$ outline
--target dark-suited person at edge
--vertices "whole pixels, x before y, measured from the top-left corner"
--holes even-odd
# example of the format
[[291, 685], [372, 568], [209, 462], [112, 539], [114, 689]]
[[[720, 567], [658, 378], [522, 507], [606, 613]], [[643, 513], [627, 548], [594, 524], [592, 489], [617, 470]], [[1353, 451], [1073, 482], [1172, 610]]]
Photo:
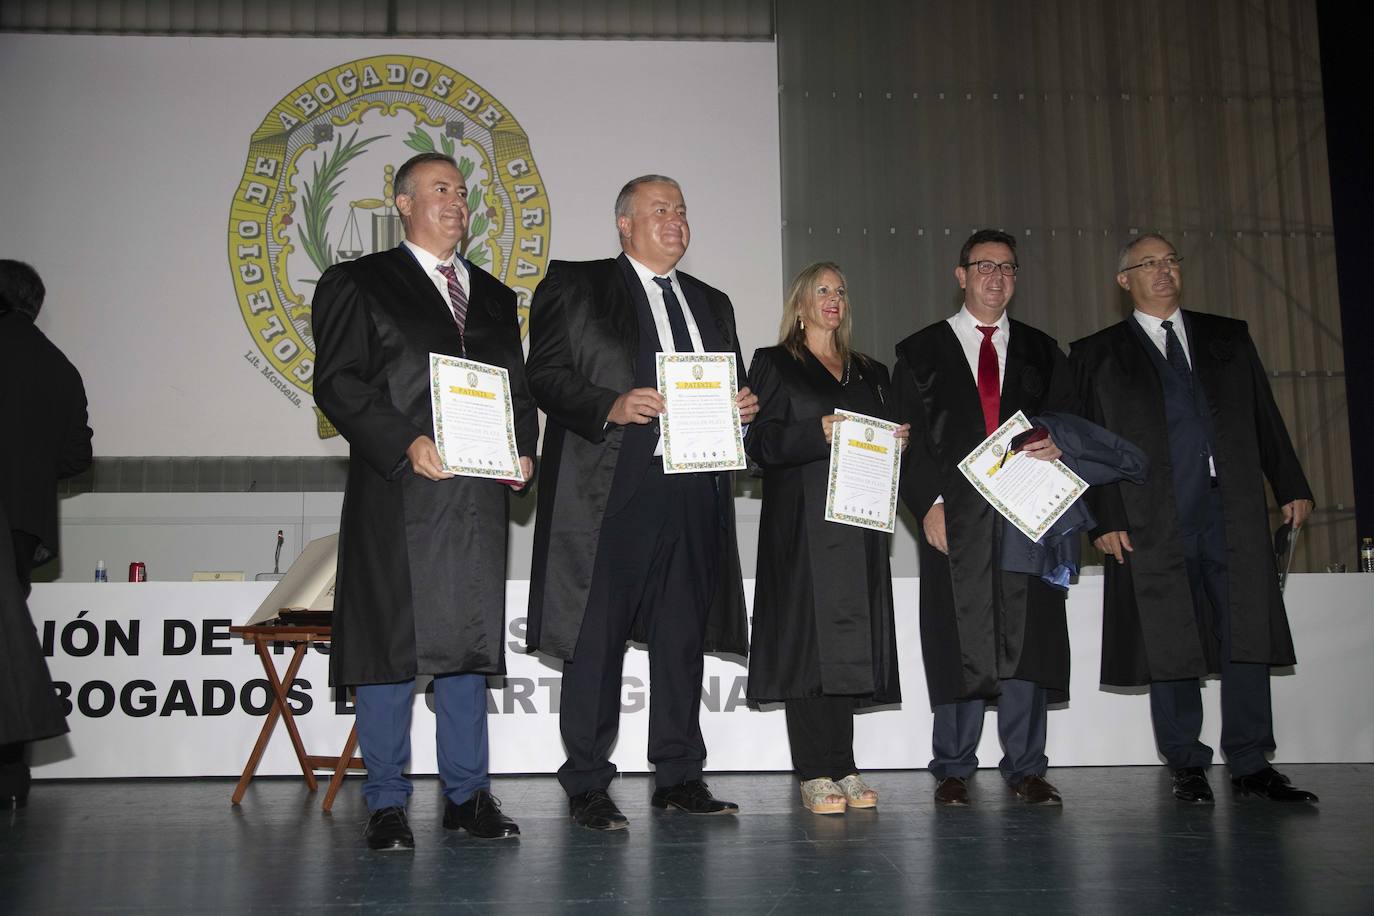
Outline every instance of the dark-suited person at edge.
[[[529, 480], [537, 438], [537, 414], [526, 384], [515, 294], [460, 254], [469, 224], [466, 184], [452, 157], [429, 152], [410, 158], [395, 174], [396, 205], [406, 234], [401, 246], [331, 267], [321, 278], [312, 307], [317, 352], [315, 402], [350, 444], [350, 460], [341, 520], [330, 667], [331, 685], [355, 687], [358, 739], [368, 773], [362, 790], [371, 815], [364, 835], [372, 849], [412, 849], [414, 841], [404, 808], [413, 787], [404, 772], [410, 756], [409, 735], [416, 675], [433, 675], [438, 766], [446, 802], [443, 825], [483, 839], [512, 838], [520, 832], [489, 790], [486, 674], [503, 674], [508, 495]], [[501, 366], [508, 372], [523, 481], [502, 481], [454, 475], [445, 469], [432, 436], [430, 352]]]
[[27, 803], [32, 779], [26, 753], [30, 743], [69, 731], [27, 606], [34, 568], [57, 559], [59, 551], [58, 481], [80, 473], [92, 464], [92, 431], [88, 425], [86, 391], [79, 371], [35, 324], [47, 294], [41, 277], [29, 264], [0, 258], [0, 424], [6, 432], [0, 451], [0, 685], [0, 811], [22, 809]]
[[1245, 321], [1182, 309], [1182, 258], [1168, 239], [1150, 233], [1131, 240], [1120, 250], [1115, 281], [1128, 293], [1134, 310], [1125, 320], [1072, 344], [1069, 359], [1086, 417], [1135, 443], [1148, 454], [1151, 470], [1144, 486], [1117, 484], [1092, 488], [1086, 496], [1099, 525], [1091, 534], [1106, 557], [1101, 681], [1118, 686], [1148, 685], [1156, 747], [1173, 773], [1173, 795], [1185, 803], [1210, 804], [1215, 800], [1206, 775], [1214, 751], [1200, 740], [1203, 715], [1199, 678], [1221, 674], [1221, 748], [1237, 791], [1279, 801], [1316, 802], [1316, 795], [1293, 787], [1267, 761], [1274, 748], [1269, 668], [1295, 664], [1294, 646], [1279, 586], [1263, 487], [1267, 478], [1286, 521], [1299, 529], [1313, 508], [1312, 493], [1296, 455]]
[[[654, 807], [703, 815], [736, 813], [736, 804], [714, 798], [702, 777], [706, 749], [699, 723], [704, 651], [747, 652], [747, 620], [735, 531], [731, 473], [664, 474], [658, 421], [665, 408], [654, 381], [656, 352], [734, 352], [741, 368], [733, 308], [726, 294], [675, 268], [688, 249], [690, 232], [682, 189], [674, 179], [650, 174], [627, 182], [615, 201], [615, 221], [623, 253], [615, 259], [551, 263], [532, 300], [527, 372], [536, 401], [547, 416], [529, 598], [528, 647], [563, 661], [560, 731], [569, 757], [557, 773], [575, 822], [590, 829], [615, 830], [629, 824], [607, 791], [617, 770], [608, 757], [618, 734], [623, 656], [628, 637], [648, 643], [651, 683], [647, 758], [655, 767]], [[736, 402], [745, 425], [757, 414], [758, 399], [742, 384]]]
[[[967, 782], [975, 771], [986, 706], [996, 702], [1003, 779], [1020, 800], [1031, 805], [1061, 805], [1060, 792], [1046, 780], [1048, 705], [1068, 698], [1070, 662], [1065, 593], [1034, 575], [1002, 568], [1005, 521], [958, 470], [958, 463], [1018, 410], [1028, 417], [1072, 407], [1072, 391], [1063, 356], [1054, 338], [1007, 315], [1019, 272], [1015, 237], [996, 229], [975, 231], [963, 244], [953, 273], [964, 294], [959, 312], [899, 342], [893, 378], [898, 418], [911, 423], [910, 446], [905, 455], [900, 488], [903, 501], [921, 523], [918, 540], [920, 567], [920, 631], [929, 696], [934, 712], [931, 771], [937, 782], [933, 800], [944, 807], [970, 804]], [[1042, 461], [1061, 456], [1052, 437], [1027, 445], [1025, 453]]]
[[[858, 771], [853, 749], [853, 718], [856, 706], [901, 702], [889, 556], [890, 534], [824, 520], [832, 440], [844, 427], [837, 409], [887, 419], [891, 413], [889, 373], [883, 364], [851, 348], [853, 316], [844, 274], [837, 264], [823, 261], [806, 267], [792, 281], [784, 304], [779, 344], [756, 351], [748, 375], [762, 406], [746, 437], [747, 453], [764, 471], [747, 697], [752, 703], [783, 701], [792, 759], [804, 806], [816, 814], [843, 814], [847, 808], [877, 808], [879, 796]], [[902, 425], [896, 433], [903, 445], [910, 427]]]

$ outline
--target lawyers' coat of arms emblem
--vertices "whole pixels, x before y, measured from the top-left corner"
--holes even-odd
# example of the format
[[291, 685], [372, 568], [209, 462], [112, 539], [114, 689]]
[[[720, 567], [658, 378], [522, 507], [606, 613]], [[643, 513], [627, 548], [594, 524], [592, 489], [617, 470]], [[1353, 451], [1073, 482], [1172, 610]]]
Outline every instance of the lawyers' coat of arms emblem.
[[[393, 185], [396, 168], [417, 152], [440, 152], [454, 157], [467, 185], [471, 226], [460, 254], [516, 291], [522, 335], [533, 293], [547, 266], [550, 235], [550, 203], [527, 136], [510, 111], [482, 86], [443, 63], [405, 55], [381, 55], [353, 61], [325, 71], [292, 90], [273, 107], [252, 135], [241, 179], [229, 210], [228, 255], [238, 305], [258, 353], [249, 350], [248, 360], [297, 407], [313, 391], [314, 347], [310, 321], [314, 287], [325, 270], [334, 264], [399, 245], [403, 236]], [[316, 409], [317, 432], [322, 439], [338, 433]]]

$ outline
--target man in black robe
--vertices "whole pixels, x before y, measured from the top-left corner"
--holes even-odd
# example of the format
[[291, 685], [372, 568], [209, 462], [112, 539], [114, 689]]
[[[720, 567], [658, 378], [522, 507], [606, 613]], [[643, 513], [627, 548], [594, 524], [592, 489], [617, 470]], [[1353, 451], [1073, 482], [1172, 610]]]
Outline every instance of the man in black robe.
[[78, 474], [92, 462], [92, 433], [87, 423], [87, 401], [80, 373], [35, 324], [46, 292], [38, 273], [26, 263], [0, 259], [0, 427], [5, 430], [5, 443], [0, 449], [0, 525], [8, 545], [0, 545], [0, 565], [13, 567], [0, 570], [0, 720], [0, 809], [23, 807], [29, 794], [30, 770], [25, 757], [26, 743], [68, 731], [26, 606], [33, 568], [57, 557], [59, 544], [57, 481]]
[[[999, 734], [1005, 753], [999, 768], [1010, 789], [1027, 804], [1059, 805], [1061, 795], [1046, 779], [1047, 704], [1068, 698], [1069, 652], [1064, 593], [1035, 576], [1001, 570], [1003, 519], [965, 479], [956, 466], [1018, 409], [1028, 417], [1072, 404], [1062, 353], [1053, 338], [1005, 315], [1014, 291], [1018, 266], [1013, 235], [987, 228], [971, 235], [961, 250], [954, 274], [965, 294], [961, 311], [912, 335], [898, 345], [893, 378], [897, 419], [911, 423], [911, 436], [900, 483], [903, 501], [922, 523], [918, 547], [920, 563], [920, 615], [923, 656], [934, 717], [931, 770], [937, 781], [935, 803], [950, 806], [969, 805], [967, 781], [977, 767], [977, 752], [987, 702], [997, 702]], [[1061, 453], [1050, 437], [1025, 449], [1034, 459], [1051, 460]]]
[[1267, 477], [1286, 522], [1299, 529], [1313, 508], [1312, 495], [1271, 392], [1264, 369], [1243, 321], [1181, 309], [1181, 258], [1168, 239], [1144, 234], [1122, 247], [1116, 279], [1134, 304], [1134, 313], [1122, 322], [1072, 344], [1069, 358], [1087, 417], [1141, 447], [1149, 456], [1150, 472], [1145, 485], [1118, 484], [1093, 488], [1087, 496], [1098, 523], [1094, 542], [1107, 556], [1101, 682], [1121, 686], [1149, 684], [1156, 744], [1173, 774], [1173, 793], [1180, 801], [1207, 804], [1214, 800], [1206, 775], [1214, 752], [1199, 739], [1203, 718], [1199, 679], [1214, 671], [1221, 673], [1222, 747], [1237, 791], [1282, 801], [1316, 801], [1316, 795], [1295, 788], [1267, 762], [1274, 745], [1268, 668], [1295, 664], [1295, 655], [1271, 549], [1264, 483]]
[[[444, 825], [481, 838], [513, 837], [520, 832], [491, 794], [488, 767], [485, 675], [504, 673], [505, 571], [509, 488], [521, 489], [531, 475], [538, 418], [525, 379], [514, 292], [458, 254], [468, 228], [467, 186], [452, 157], [421, 153], [396, 171], [396, 201], [407, 239], [397, 248], [333, 266], [322, 276], [312, 307], [317, 360], [314, 394], [319, 407], [350, 444], [351, 458], [341, 521], [331, 657], [331, 684], [355, 686], [358, 735], [368, 774], [363, 790], [371, 815], [365, 836], [373, 849], [413, 849], [404, 807], [413, 787], [404, 772], [409, 759], [409, 726], [416, 675], [433, 674], [439, 770], [446, 798]], [[504, 367], [509, 375], [522, 480], [504, 482], [446, 472], [433, 437], [429, 353], [434, 352]]]
[[[677, 181], [652, 174], [627, 183], [614, 207], [623, 254], [615, 260], [552, 263], [532, 302], [528, 374], [533, 395], [547, 416], [529, 601], [528, 647], [564, 660], [559, 724], [569, 758], [558, 773], [575, 820], [590, 829], [615, 830], [629, 825], [607, 791], [617, 769], [608, 758], [618, 732], [623, 654], [628, 637], [648, 642], [652, 686], [647, 754], [657, 773], [653, 805], [700, 814], [733, 814], [737, 805], [714, 798], [701, 777], [706, 750], [698, 722], [704, 651], [747, 652], [747, 623], [735, 532], [731, 473], [664, 474], [657, 421], [665, 406], [655, 383], [655, 352], [733, 352], [743, 375], [732, 306], [727, 295], [676, 269], [691, 239], [684, 200]], [[758, 412], [757, 398], [742, 386], [737, 401], [744, 424]]]

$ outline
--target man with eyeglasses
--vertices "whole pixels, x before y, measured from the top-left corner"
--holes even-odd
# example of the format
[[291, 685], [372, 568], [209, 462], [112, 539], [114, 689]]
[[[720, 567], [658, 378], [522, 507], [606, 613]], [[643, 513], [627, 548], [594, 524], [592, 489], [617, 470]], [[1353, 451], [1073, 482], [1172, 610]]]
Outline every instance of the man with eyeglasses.
[[[954, 274], [965, 295], [959, 312], [910, 336], [898, 345], [893, 381], [898, 420], [911, 423], [911, 436], [900, 481], [902, 499], [923, 525], [918, 544], [920, 563], [920, 626], [928, 690], [934, 713], [932, 773], [938, 781], [934, 796], [937, 806], [969, 805], [968, 779], [977, 767], [977, 751], [988, 701], [997, 702], [999, 734], [1005, 753], [1000, 765], [1003, 778], [1020, 800], [1033, 805], [1061, 805], [1060, 793], [1046, 779], [1047, 704], [1068, 698], [1069, 653], [1064, 594], [1036, 576], [1000, 570], [1002, 519], [957, 470], [957, 464], [1018, 409], [1029, 417], [1073, 402], [1064, 358], [1054, 338], [1006, 316], [1018, 273], [1014, 236], [986, 228], [972, 234], [963, 245]], [[1045, 461], [1062, 454], [1051, 438], [1026, 446], [1026, 453]]]
[[1095, 545], [1107, 556], [1101, 681], [1112, 686], [1148, 685], [1156, 744], [1173, 774], [1173, 795], [1185, 803], [1212, 804], [1213, 794], [1206, 776], [1214, 751], [1199, 740], [1203, 717], [1199, 678], [1218, 672], [1221, 678], [1222, 746], [1236, 792], [1278, 801], [1316, 802], [1315, 794], [1295, 788], [1267, 762], [1275, 747], [1270, 700], [1269, 667], [1293, 665], [1295, 657], [1269, 537], [1264, 481], [1267, 477], [1286, 522], [1299, 529], [1314, 506], [1309, 488], [1244, 321], [1181, 309], [1181, 258], [1168, 239], [1152, 234], [1137, 237], [1121, 248], [1116, 281], [1130, 296], [1135, 311], [1122, 322], [1072, 344], [1069, 358], [1086, 416], [1141, 447], [1150, 457], [1150, 473], [1144, 486], [1117, 484], [1091, 488], [1087, 498], [1100, 527], [1092, 532]]

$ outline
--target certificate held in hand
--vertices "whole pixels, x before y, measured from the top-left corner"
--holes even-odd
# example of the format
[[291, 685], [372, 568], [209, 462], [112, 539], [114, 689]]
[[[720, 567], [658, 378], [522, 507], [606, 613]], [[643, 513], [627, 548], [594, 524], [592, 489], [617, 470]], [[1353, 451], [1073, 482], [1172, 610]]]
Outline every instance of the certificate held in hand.
[[744, 469], [747, 465], [737, 400], [738, 386], [735, 353], [660, 353], [656, 354], [658, 389], [665, 402], [665, 413], [661, 420], [663, 471], [670, 474]]
[[836, 408], [834, 412], [842, 418], [832, 426], [830, 464], [824, 518], [828, 521], [892, 533], [895, 529], [900, 468], [900, 448], [894, 434], [900, 424]]
[[457, 475], [510, 481], [522, 479], [514, 427], [514, 414], [508, 374], [506, 368], [442, 354], [430, 353], [434, 439], [446, 471]]
[[989, 436], [958, 465], [960, 471], [988, 503], [1031, 540], [1038, 542], [1053, 525], [1088, 489], [1087, 483], [1059, 460], [1048, 461], [1031, 458], [1014, 450], [1012, 440], [1033, 427], [1022, 412], [1018, 411]]

